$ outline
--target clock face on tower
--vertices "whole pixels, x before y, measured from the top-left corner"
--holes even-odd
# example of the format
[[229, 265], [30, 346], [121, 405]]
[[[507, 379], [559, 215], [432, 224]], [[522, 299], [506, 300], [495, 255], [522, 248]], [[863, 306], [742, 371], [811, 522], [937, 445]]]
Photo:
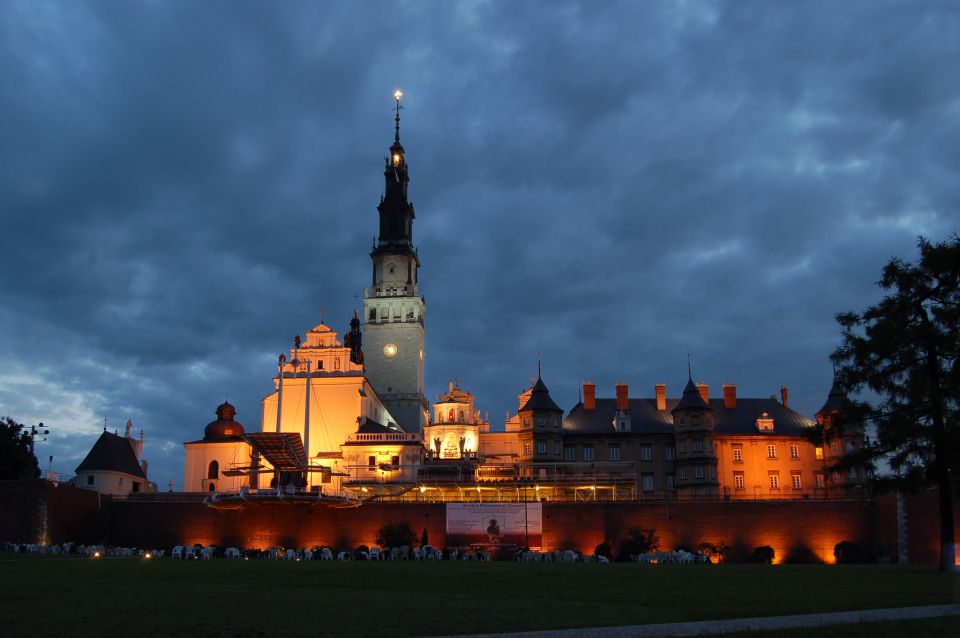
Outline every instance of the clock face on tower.
[[398, 348], [396, 344], [392, 343], [386, 343], [383, 348], [383, 353], [385, 357], [390, 358], [394, 357], [398, 353]]

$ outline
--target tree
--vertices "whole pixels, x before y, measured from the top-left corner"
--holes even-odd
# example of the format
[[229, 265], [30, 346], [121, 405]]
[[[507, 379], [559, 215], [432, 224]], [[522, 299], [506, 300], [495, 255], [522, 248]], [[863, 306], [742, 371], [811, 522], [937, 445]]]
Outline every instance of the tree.
[[407, 522], [400, 522], [398, 523], [390, 522], [383, 525], [378, 532], [376, 539], [376, 544], [383, 548], [388, 547], [399, 547], [404, 546], [413, 547], [416, 543], [416, 535]]
[[872, 425], [876, 435], [850, 462], [876, 463], [878, 468], [890, 467], [876, 476], [877, 487], [914, 490], [935, 485], [939, 492], [941, 554], [940, 570], [953, 570], [955, 563], [953, 504], [954, 478], [960, 468], [960, 430], [958, 405], [960, 382], [960, 237], [955, 235], [945, 242], [934, 244], [921, 237], [918, 242], [921, 257], [915, 265], [894, 257], [884, 268], [878, 285], [886, 293], [880, 302], [861, 313], [848, 312], [837, 315], [844, 340], [831, 356], [837, 367], [837, 383], [847, 393], [873, 392], [873, 401], [853, 400], [847, 402], [830, 428], [838, 432], [858, 424]]
[[655, 552], [659, 547], [659, 537], [655, 529], [652, 528], [628, 527], [626, 537], [621, 541], [619, 549], [619, 560], [623, 561], [630, 560], [635, 556]]
[[19, 423], [8, 417], [1, 417], [0, 422], [0, 479], [6, 480], [28, 478], [34, 479], [40, 477], [40, 469], [36, 458], [31, 449], [31, 439], [29, 427]]

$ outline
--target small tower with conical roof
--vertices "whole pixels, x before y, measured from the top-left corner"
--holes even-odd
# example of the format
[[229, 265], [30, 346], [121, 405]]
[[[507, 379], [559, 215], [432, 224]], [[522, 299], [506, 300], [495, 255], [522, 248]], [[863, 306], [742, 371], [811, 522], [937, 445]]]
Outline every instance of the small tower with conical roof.
[[519, 435], [520, 449], [520, 462], [525, 463], [552, 463], [562, 460], [562, 421], [563, 411], [552, 399], [548, 389], [538, 371], [538, 378], [531, 388], [529, 397], [519, 410], [518, 415], [521, 427]]
[[828, 470], [843, 461], [845, 456], [859, 450], [864, 444], [864, 429], [862, 423], [841, 422], [841, 412], [851, 403], [835, 377], [824, 405], [816, 413], [816, 420], [823, 430], [822, 453], [817, 455], [822, 457], [825, 473], [827, 477], [828, 489], [839, 490], [852, 494], [863, 489], [867, 478], [866, 468], [862, 465], [851, 465], [839, 470]]
[[719, 482], [717, 478], [717, 459], [713, 442], [714, 424], [714, 410], [703, 396], [700, 390], [690, 374], [681, 399], [671, 412], [673, 418], [676, 447], [675, 465], [676, 469], [676, 484], [678, 497], [699, 498], [707, 498], [716, 497], [719, 492]]

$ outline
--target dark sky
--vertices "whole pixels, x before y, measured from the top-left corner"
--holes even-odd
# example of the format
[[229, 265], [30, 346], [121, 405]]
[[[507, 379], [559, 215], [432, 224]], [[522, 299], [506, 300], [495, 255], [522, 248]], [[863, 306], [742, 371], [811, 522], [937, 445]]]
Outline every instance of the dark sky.
[[592, 379], [603, 397], [622, 379], [636, 396], [651, 396], [656, 381], [679, 395], [691, 351], [695, 376], [712, 387], [734, 381], [741, 396], [769, 396], [788, 384], [793, 407], [810, 416], [821, 404], [832, 380], [828, 355], [838, 342], [837, 311], [861, 310], [878, 298], [879, 270], [892, 255], [914, 259], [918, 234], [941, 241], [960, 228], [960, 4], [945, 2], [466, 2], [7, 2], [0, 2], [0, 414], [53, 426], [53, 438], [37, 448], [41, 465], [71, 473], [107, 421], [112, 431], [130, 418], [144, 431], [153, 481], [182, 483], [183, 441], [197, 439], [226, 393], [247, 428], [259, 429], [260, 399], [270, 391], [275, 357], [327, 310], [327, 322], [342, 332], [368, 283], [384, 156], [393, 136], [392, 92], [405, 90], [402, 141], [407, 149], [427, 317], [428, 399], [457, 376], [498, 427], [536, 370], [537, 351], [542, 351], [544, 379], [561, 407], [575, 405], [579, 379]]

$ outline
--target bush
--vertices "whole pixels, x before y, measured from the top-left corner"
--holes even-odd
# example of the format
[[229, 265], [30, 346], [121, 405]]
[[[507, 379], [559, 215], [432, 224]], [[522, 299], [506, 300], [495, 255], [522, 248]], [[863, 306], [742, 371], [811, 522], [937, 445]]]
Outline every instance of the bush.
[[387, 523], [382, 526], [378, 532], [376, 539], [376, 543], [382, 548], [387, 547], [400, 547], [405, 545], [411, 547], [416, 546], [417, 537], [415, 533], [405, 521], [398, 523]]
[[619, 560], [624, 561], [629, 561], [631, 556], [654, 552], [659, 548], [659, 537], [655, 529], [650, 528], [628, 527], [626, 538], [621, 541], [619, 549]]
[[605, 542], [596, 546], [594, 553], [594, 557], [603, 556], [609, 559], [612, 557], [612, 549], [610, 543]]
[[850, 541], [843, 540], [834, 547], [834, 556], [838, 564], [850, 564], [857, 563], [862, 561], [862, 554], [858, 545]]
[[700, 543], [699, 551], [704, 554], [710, 559], [712, 563], [724, 563], [726, 556], [729, 551], [729, 547], [723, 542], [714, 543], [708, 542]]
[[775, 557], [775, 550], [770, 546], [766, 545], [764, 546], [759, 546], [754, 549], [752, 557], [754, 562], [758, 562], [764, 564], [772, 564]]

